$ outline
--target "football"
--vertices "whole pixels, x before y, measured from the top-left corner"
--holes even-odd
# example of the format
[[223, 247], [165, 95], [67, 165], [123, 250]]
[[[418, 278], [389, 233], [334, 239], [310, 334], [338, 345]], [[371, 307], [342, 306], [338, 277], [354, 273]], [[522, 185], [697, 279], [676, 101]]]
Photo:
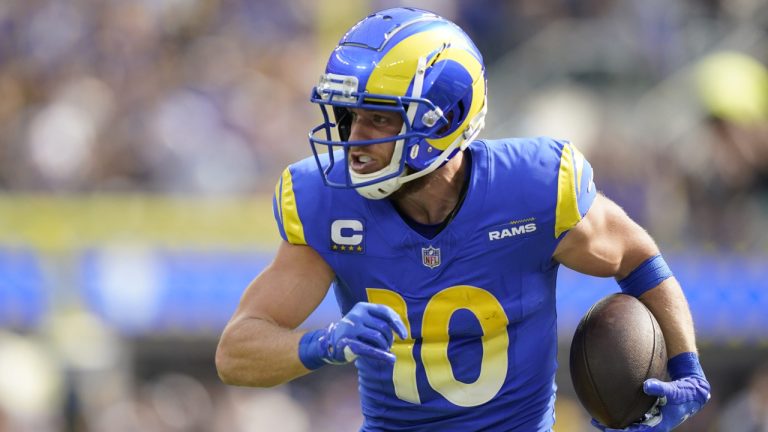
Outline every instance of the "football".
[[573, 337], [570, 353], [570, 372], [574, 388], [579, 400], [589, 414], [603, 424], [612, 428], [623, 428], [641, 419], [652, 407], [657, 398], [644, 394], [642, 387], [645, 380], [650, 378], [665, 379], [667, 358], [665, 342], [660, 326], [651, 312], [635, 297], [623, 294], [612, 294], [596, 302], [580, 321]]

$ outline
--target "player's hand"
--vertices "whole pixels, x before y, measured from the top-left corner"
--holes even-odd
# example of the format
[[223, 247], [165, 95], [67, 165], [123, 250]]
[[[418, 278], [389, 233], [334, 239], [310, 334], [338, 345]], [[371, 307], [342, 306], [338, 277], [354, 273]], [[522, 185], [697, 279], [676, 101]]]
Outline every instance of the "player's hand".
[[592, 419], [592, 425], [606, 432], [664, 432], [671, 431], [700, 410], [710, 400], [710, 386], [699, 365], [697, 356], [692, 353], [685, 353], [670, 359], [668, 368], [673, 381], [669, 382], [663, 382], [656, 379], [649, 379], [644, 382], [643, 389], [646, 394], [658, 397], [658, 402], [645, 417], [642, 422], [635, 423], [624, 429], [611, 429]]
[[344, 364], [352, 361], [358, 356], [386, 362], [393, 364], [396, 357], [389, 351], [394, 341], [393, 330], [402, 339], [407, 338], [407, 329], [395, 311], [388, 306], [364, 302], [359, 302], [340, 320], [331, 324], [326, 328], [307, 333], [302, 337], [299, 347], [299, 356], [302, 362], [309, 369], [316, 369], [325, 363], [332, 364]]

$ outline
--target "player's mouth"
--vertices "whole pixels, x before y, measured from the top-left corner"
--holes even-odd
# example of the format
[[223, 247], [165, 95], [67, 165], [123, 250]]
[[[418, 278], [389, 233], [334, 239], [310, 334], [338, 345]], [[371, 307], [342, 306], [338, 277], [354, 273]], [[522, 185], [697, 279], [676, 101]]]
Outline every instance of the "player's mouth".
[[358, 174], [367, 174], [375, 172], [379, 170], [378, 162], [370, 155], [363, 153], [359, 153], [355, 152], [350, 154], [350, 158], [349, 165], [354, 172]]

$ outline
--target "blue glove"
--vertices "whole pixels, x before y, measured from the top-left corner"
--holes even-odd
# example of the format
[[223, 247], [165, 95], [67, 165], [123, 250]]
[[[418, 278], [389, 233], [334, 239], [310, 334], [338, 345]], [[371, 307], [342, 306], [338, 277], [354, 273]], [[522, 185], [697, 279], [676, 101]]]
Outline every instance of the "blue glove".
[[306, 333], [301, 339], [299, 345], [299, 358], [307, 369], [314, 370], [326, 364], [342, 364], [351, 362], [358, 356], [395, 364], [395, 356], [389, 351], [394, 341], [393, 330], [404, 340], [407, 336], [407, 330], [397, 313], [390, 307], [384, 305], [362, 302], [354, 305], [350, 311], [339, 321], [331, 324], [326, 329], [320, 329]]
[[668, 361], [668, 371], [672, 380], [671, 382], [663, 382], [656, 379], [649, 379], [644, 382], [643, 389], [646, 394], [659, 397], [657, 403], [641, 422], [635, 423], [624, 429], [614, 429], [606, 427], [594, 419], [592, 421], [593, 426], [605, 432], [664, 432], [671, 431], [700, 410], [710, 398], [710, 386], [699, 363], [698, 357], [695, 353], [690, 352], [677, 355]]

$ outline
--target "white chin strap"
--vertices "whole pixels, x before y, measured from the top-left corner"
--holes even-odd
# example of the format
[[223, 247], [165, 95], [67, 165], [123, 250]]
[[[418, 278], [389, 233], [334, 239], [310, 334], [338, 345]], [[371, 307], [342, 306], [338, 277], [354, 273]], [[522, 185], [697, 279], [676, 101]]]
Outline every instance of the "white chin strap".
[[[399, 176], [365, 186], [356, 188], [357, 192], [365, 198], [378, 200], [385, 198], [399, 189], [403, 184], [431, 173], [443, 164], [451, 153], [459, 146], [463, 151], [472, 142], [484, 126], [484, 121], [487, 110], [487, 100], [482, 109], [469, 123], [465, 131], [461, 134], [428, 166], [424, 169], [407, 175], [405, 169]], [[396, 140], [392, 157], [389, 165], [378, 171], [366, 174], [359, 174], [348, 168], [352, 183], [361, 183], [395, 173], [400, 167], [405, 139]], [[419, 58], [411, 97], [416, 99], [421, 97], [426, 67], [426, 57]], [[418, 103], [410, 103], [407, 113], [408, 122], [413, 125]], [[407, 130], [407, 124], [405, 122], [399, 135], [404, 135]]]

